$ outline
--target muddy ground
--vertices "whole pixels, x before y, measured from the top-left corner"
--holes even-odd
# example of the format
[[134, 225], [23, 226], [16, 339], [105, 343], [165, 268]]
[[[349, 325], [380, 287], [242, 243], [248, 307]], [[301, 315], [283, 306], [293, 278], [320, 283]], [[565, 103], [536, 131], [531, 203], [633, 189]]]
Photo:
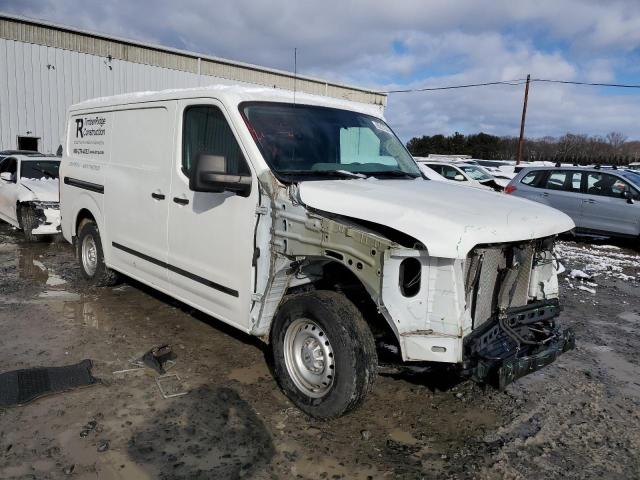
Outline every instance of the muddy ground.
[[[0, 372], [29, 367], [64, 365], [90, 358], [104, 384], [42, 398], [26, 406], [0, 410], [0, 478], [174, 479], [369, 478], [497, 478], [518, 479], [577, 478], [621, 479], [640, 478], [640, 290], [636, 279], [600, 276], [586, 284], [597, 293], [579, 289], [566, 273], [584, 266], [570, 263], [561, 281], [565, 307], [562, 320], [576, 330], [578, 346], [554, 364], [509, 386], [506, 392], [484, 390], [470, 382], [456, 384], [440, 374], [381, 373], [374, 390], [362, 408], [338, 420], [325, 423], [312, 420], [293, 407], [277, 388], [264, 359], [267, 353], [261, 343], [183, 305], [130, 280], [115, 288], [89, 289], [80, 281], [70, 245], [62, 243], [25, 244], [20, 235], [4, 225], [0, 226]], [[132, 368], [130, 362], [153, 345], [165, 342], [173, 344], [178, 356], [173, 372], [181, 377], [173, 389], [189, 391], [185, 396], [162, 399], [151, 371], [112, 372]], [[568, 242], [571, 249], [589, 251], [590, 244]], [[640, 270], [627, 267], [623, 274], [637, 277]], [[615, 251], [639, 255], [623, 246]]]

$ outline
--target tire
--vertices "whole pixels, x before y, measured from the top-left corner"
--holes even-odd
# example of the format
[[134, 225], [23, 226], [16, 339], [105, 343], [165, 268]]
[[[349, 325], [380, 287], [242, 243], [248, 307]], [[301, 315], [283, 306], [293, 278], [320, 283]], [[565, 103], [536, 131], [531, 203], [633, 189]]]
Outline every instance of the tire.
[[27, 242], [39, 242], [41, 235], [34, 235], [31, 231], [37, 227], [37, 219], [34, 212], [33, 208], [26, 206], [21, 206], [19, 212], [19, 224], [23, 230], [24, 236]]
[[373, 335], [358, 309], [343, 295], [330, 291], [315, 291], [290, 296], [280, 307], [273, 322], [271, 336], [274, 369], [277, 381], [285, 394], [297, 407], [314, 418], [327, 419], [338, 417], [360, 405], [371, 390], [377, 375], [377, 356]]
[[118, 283], [119, 278], [118, 273], [106, 267], [101, 240], [98, 228], [96, 224], [93, 220], [85, 220], [80, 225], [77, 237], [76, 246], [76, 255], [80, 266], [81, 274], [88, 283], [94, 286], [112, 286]]

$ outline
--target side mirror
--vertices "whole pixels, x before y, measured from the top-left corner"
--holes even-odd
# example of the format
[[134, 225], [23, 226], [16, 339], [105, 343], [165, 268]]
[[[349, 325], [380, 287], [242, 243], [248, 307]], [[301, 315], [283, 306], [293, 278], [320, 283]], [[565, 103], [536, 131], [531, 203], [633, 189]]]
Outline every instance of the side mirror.
[[627, 203], [632, 204], [634, 203], [634, 197], [633, 192], [629, 191], [630, 190], [625, 190], [623, 194], [623, 196], [627, 201]]
[[461, 174], [457, 174], [454, 176], [454, 180], [457, 181], [464, 181], [466, 180], [464, 176]]
[[13, 175], [9, 172], [4, 172], [0, 173], [0, 179], [6, 182], [11, 183], [13, 182]]
[[233, 175], [228, 174], [227, 162], [226, 157], [206, 154], [199, 154], [196, 158], [190, 174], [189, 183], [190, 190], [198, 192], [209, 192], [218, 193], [226, 191], [230, 191], [242, 196], [248, 196], [251, 190], [251, 176]]

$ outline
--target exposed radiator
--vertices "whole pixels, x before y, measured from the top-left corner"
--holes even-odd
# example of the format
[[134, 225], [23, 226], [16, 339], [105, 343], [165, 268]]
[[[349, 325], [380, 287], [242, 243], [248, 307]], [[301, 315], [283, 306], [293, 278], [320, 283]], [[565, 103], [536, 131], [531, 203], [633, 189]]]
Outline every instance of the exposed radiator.
[[493, 247], [480, 247], [473, 250], [468, 257], [465, 267], [465, 280], [467, 307], [471, 309], [473, 321], [473, 328], [479, 327], [502, 309], [523, 306], [527, 304], [530, 277], [535, 247], [533, 243], [510, 244]]

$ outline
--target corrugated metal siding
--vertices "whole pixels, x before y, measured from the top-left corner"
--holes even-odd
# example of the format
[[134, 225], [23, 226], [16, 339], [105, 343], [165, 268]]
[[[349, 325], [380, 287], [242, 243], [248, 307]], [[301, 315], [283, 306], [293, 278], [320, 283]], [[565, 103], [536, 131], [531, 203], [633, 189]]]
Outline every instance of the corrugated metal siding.
[[[183, 52], [152, 45], [146, 45], [135, 42], [111, 38], [104, 35], [72, 30], [68, 28], [39, 23], [25, 19], [19, 19], [0, 15], [0, 38], [79, 52], [102, 57], [110, 56], [114, 59], [194, 73], [198, 73], [198, 60], [201, 59], [201, 73], [231, 80], [266, 86], [275, 86], [289, 89], [293, 88], [293, 75], [289, 72], [273, 71], [259, 66], [199, 55], [195, 53]], [[317, 79], [301, 76], [296, 86], [300, 91], [349, 99], [360, 102], [386, 105], [386, 95], [360, 88], [336, 84]]]
[[[202, 86], [212, 84], [239, 84], [267, 86], [293, 90], [295, 80], [290, 74], [274, 72], [245, 65], [204, 58], [200, 59], [200, 76], [198, 72], [198, 57], [135, 45], [82, 33], [0, 17], [0, 149], [17, 148], [17, 136], [40, 136], [39, 148], [41, 152], [55, 153], [62, 141], [66, 111], [70, 105], [91, 98], [131, 92]], [[299, 91], [385, 106], [387, 96], [299, 76], [294, 87]]]
[[[40, 136], [40, 152], [55, 153], [63, 139], [66, 111], [70, 105], [91, 98], [137, 91], [195, 87], [199, 85], [198, 74], [117, 60], [108, 61], [104, 58], [84, 53], [10, 40], [0, 39], [0, 150], [17, 148], [17, 136]], [[231, 83], [222, 79], [216, 79], [213, 83]]]

